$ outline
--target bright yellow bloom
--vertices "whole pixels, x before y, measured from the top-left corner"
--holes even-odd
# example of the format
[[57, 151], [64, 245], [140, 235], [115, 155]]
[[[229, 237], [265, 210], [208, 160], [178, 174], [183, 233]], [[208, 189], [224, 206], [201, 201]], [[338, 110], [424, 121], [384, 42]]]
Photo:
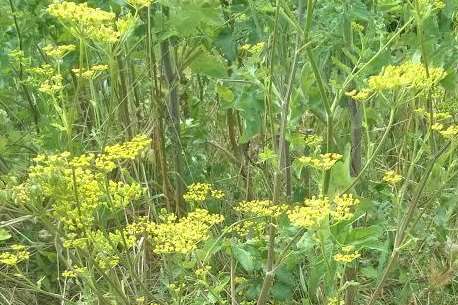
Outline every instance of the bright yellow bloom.
[[209, 199], [222, 199], [224, 196], [224, 192], [216, 189], [210, 184], [206, 183], [194, 183], [189, 185], [187, 190], [183, 197], [186, 202], [200, 204]]
[[70, 269], [63, 272], [62, 271], [62, 276], [65, 277], [71, 278], [75, 278], [87, 272], [87, 268], [85, 267], [79, 267], [75, 266]]
[[113, 26], [117, 16], [113, 13], [104, 11], [98, 8], [92, 8], [87, 5], [87, 3], [83, 3], [79, 4], [72, 2], [63, 1], [63, 2], [49, 5], [48, 12], [70, 27], [73, 31], [96, 41], [108, 43], [115, 43], [119, 38], [120, 34]]
[[29, 259], [30, 255], [31, 254], [27, 251], [25, 246], [23, 245], [15, 244], [17, 245], [13, 245], [9, 248], [12, 249], [9, 251], [0, 253], [0, 263], [3, 264], [7, 265], [12, 266], [16, 265], [21, 262]]
[[235, 226], [232, 228], [231, 232], [232, 232], [241, 237], [247, 238], [251, 237], [252, 238], [258, 238], [262, 236], [265, 230], [265, 223], [263, 222], [258, 221], [254, 220], [245, 220], [241, 222], [240, 222]]
[[451, 140], [457, 140], [458, 130], [458, 125], [452, 125], [445, 129], [444, 129], [438, 132], [445, 138]]
[[[433, 112], [433, 118], [434, 122], [447, 120], [452, 118], [453, 116], [448, 112]], [[414, 111], [417, 113], [423, 116], [426, 120], [430, 121], [431, 117], [430, 113], [423, 108], [418, 108]]]
[[398, 183], [402, 180], [402, 176], [398, 174], [394, 171], [392, 170], [388, 170], [390, 171], [386, 171], [383, 177], [383, 181], [384, 181], [392, 185], [394, 185]]
[[198, 243], [209, 238], [211, 227], [223, 221], [224, 217], [218, 214], [209, 214], [208, 210], [200, 209], [196, 209], [185, 217], [178, 219], [175, 214], [167, 214], [163, 217], [163, 223], [158, 223], [150, 222], [147, 218], [143, 217], [136, 222], [128, 225], [125, 229], [125, 235], [133, 237], [144, 236], [151, 238], [153, 246], [153, 252], [158, 254], [177, 253], [186, 254], [191, 252], [197, 248]]
[[359, 91], [355, 90], [354, 90], [345, 93], [345, 95], [350, 97], [354, 100], [360, 102], [366, 101], [367, 100], [372, 96], [374, 92], [372, 90], [365, 88]]
[[311, 166], [317, 169], [322, 170], [328, 170], [332, 168], [336, 162], [342, 159], [342, 155], [335, 153], [325, 153], [327, 154], [322, 154], [317, 158], [310, 157], [306, 156], [303, 156], [298, 159], [298, 161], [305, 165]]
[[211, 227], [221, 222], [225, 219], [222, 215], [214, 214], [210, 214], [207, 210], [201, 209], [197, 209], [175, 222], [175, 217], [167, 218], [164, 223], [156, 224], [152, 230], [153, 244], [153, 251], [158, 254], [173, 253], [177, 253], [186, 254], [191, 252], [197, 248], [198, 243], [209, 238]]
[[353, 247], [351, 246], [347, 246], [342, 248], [342, 252], [341, 253], [337, 253], [334, 257], [334, 260], [337, 262], [345, 263], [349, 263], [358, 258], [361, 256], [359, 252], [357, 251], [353, 251]]
[[[107, 176], [108, 172], [116, 167], [114, 160], [120, 162], [126, 159], [134, 159], [151, 141], [143, 136], [137, 136], [131, 141], [107, 147], [106, 152], [96, 157], [94, 154], [84, 154], [80, 156], [72, 156], [67, 152], [55, 155], [46, 156], [42, 155], [34, 159], [35, 164], [29, 168], [29, 178], [22, 187], [17, 189], [16, 196], [20, 196], [20, 202], [30, 202], [32, 190], [37, 188], [40, 198], [49, 198], [53, 208], [52, 215], [63, 224], [65, 229], [72, 232], [91, 229], [96, 212], [104, 206], [111, 210], [119, 210], [126, 207], [130, 203], [140, 198], [144, 191], [138, 183], [129, 183], [113, 180]], [[100, 168], [102, 162], [104, 167]], [[108, 162], [110, 166], [107, 171]]]
[[253, 56], [259, 56], [264, 48], [265, 43], [264, 42], [260, 42], [254, 45], [250, 44], [248, 44], [242, 45], [240, 48], [241, 51], [244, 51], [248, 53]]
[[358, 198], [353, 198], [352, 194], [345, 194], [341, 196], [336, 195], [334, 199], [335, 206], [331, 213], [335, 221], [350, 220], [353, 216], [352, 210], [350, 210], [360, 202]]
[[333, 298], [329, 298], [327, 305], [344, 305], [345, 303], [345, 301], [341, 299], [339, 299], [336, 297], [331, 297]]
[[435, 131], [439, 131], [443, 129], [444, 127], [444, 125], [440, 123], [436, 123], [432, 125], [431, 128], [431, 129]]
[[137, 8], [147, 7], [152, 4], [153, 0], [127, 0], [128, 3], [133, 6]]
[[43, 50], [46, 54], [47, 55], [54, 58], [59, 59], [63, 58], [64, 56], [73, 51], [76, 49], [75, 45], [63, 45], [57, 46], [47, 45], [47, 46], [43, 48]]
[[423, 64], [416, 64], [409, 62], [407, 62], [397, 66], [390, 65], [385, 67], [383, 71], [378, 75], [370, 77], [368, 81], [368, 89], [373, 91], [394, 90], [398, 90], [404, 88], [413, 88], [418, 90], [425, 89], [429, 89], [438, 84], [446, 75], [445, 69], [429, 67], [429, 77]]
[[351, 24], [352, 29], [356, 31], [357, 32], [363, 32], [365, 28], [364, 27], [364, 26], [354, 21], [352, 21]]
[[63, 83], [63, 77], [59, 74], [58, 74], [51, 76], [51, 78], [50, 79], [46, 79], [40, 86], [38, 90], [43, 93], [53, 96], [63, 89], [64, 88]]
[[321, 136], [315, 135], [308, 135], [304, 137], [305, 144], [308, 146], [312, 147], [316, 147], [320, 146], [323, 141], [323, 139]]
[[86, 70], [77, 68], [72, 69], [72, 73], [73, 71], [77, 76], [87, 80], [92, 79], [94, 79], [99, 76], [101, 72], [105, 71], [109, 68], [108, 67], [107, 65], [95, 65]]
[[252, 201], [243, 201], [238, 204], [234, 209], [239, 212], [245, 214], [256, 216], [271, 217], [277, 217], [285, 213], [288, 208], [285, 204], [273, 204], [273, 202], [269, 200], [254, 200]]
[[310, 229], [315, 227], [319, 225], [321, 221], [329, 216], [331, 207], [328, 197], [312, 197], [312, 199], [305, 199], [304, 206], [296, 207], [291, 211], [288, 212], [288, 217], [292, 224], [296, 226], [305, 228]]

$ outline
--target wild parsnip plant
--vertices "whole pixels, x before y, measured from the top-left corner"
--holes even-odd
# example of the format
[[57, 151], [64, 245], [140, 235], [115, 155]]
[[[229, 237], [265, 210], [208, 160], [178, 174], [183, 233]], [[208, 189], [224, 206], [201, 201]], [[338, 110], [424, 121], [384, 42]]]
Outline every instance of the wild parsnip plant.
[[0, 2], [0, 236], [0, 305], [105, 305], [353, 305], [458, 304], [458, 151], [458, 77], [458, 0], [288, 0], [87, 0], [7, 0]]

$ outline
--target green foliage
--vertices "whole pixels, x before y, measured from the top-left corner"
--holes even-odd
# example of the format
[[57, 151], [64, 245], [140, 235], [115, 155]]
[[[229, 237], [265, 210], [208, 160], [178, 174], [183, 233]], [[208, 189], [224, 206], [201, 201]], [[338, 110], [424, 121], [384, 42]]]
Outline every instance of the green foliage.
[[458, 105], [457, 74], [458, 29], [457, 0], [331, 0], [327, 1], [207, 0], [102, 0], [75, 1], [8, 0], [0, 2], [0, 253], [0, 304], [103, 305], [268, 304], [287, 305], [458, 304], [457, 186], [458, 182], [457, 135]]

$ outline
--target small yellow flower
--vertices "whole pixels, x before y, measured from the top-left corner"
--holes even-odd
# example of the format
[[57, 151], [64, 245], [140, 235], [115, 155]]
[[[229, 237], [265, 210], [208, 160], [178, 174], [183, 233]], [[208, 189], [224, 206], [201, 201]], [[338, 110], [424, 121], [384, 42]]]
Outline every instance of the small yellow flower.
[[120, 34], [113, 26], [117, 16], [113, 13], [104, 11], [98, 8], [91, 8], [85, 3], [78, 4], [73, 2], [63, 1], [63, 2], [50, 4], [48, 8], [48, 13], [61, 21], [79, 35], [85, 36], [95, 41], [113, 44], [119, 39]]
[[398, 174], [394, 171], [392, 170], [388, 170], [390, 171], [386, 171], [383, 177], [383, 181], [384, 181], [392, 185], [394, 185], [402, 181], [402, 176]]
[[251, 56], [259, 56], [264, 48], [265, 43], [264, 42], [260, 42], [254, 45], [250, 44], [241, 45], [240, 50], [245, 52], [249, 54]]
[[351, 25], [352, 29], [356, 31], [357, 32], [363, 32], [364, 30], [364, 26], [354, 21], [350, 23], [352, 24]]
[[163, 218], [164, 222], [160, 223], [153, 223], [142, 217], [138, 222], [128, 225], [125, 229], [125, 236], [135, 236], [139, 235], [151, 237], [153, 246], [153, 252], [160, 254], [177, 253], [186, 254], [191, 252], [197, 248], [198, 243], [209, 238], [211, 227], [223, 221], [224, 216], [216, 214], [210, 214], [207, 210], [201, 209], [197, 209], [179, 220], [174, 214], [166, 214]]
[[127, 0], [127, 1], [130, 5], [134, 7], [139, 8], [147, 7], [152, 4], [153, 0]]
[[304, 206], [296, 207], [292, 210], [288, 212], [288, 217], [292, 224], [296, 226], [305, 228], [310, 229], [315, 227], [319, 225], [322, 220], [328, 217], [331, 209], [330, 202], [328, 197], [313, 197], [310, 199], [305, 199]]
[[345, 301], [336, 297], [331, 297], [333, 298], [329, 298], [327, 305], [344, 305], [345, 303]]
[[17, 265], [20, 262], [28, 260], [30, 256], [30, 253], [25, 249], [27, 248], [23, 245], [15, 244], [10, 247], [10, 251], [0, 253], [0, 263], [3, 264], [11, 266]]
[[75, 278], [87, 272], [87, 268], [86, 267], [82, 267], [74, 266], [71, 269], [63, 271], [62, 274], [63, 277], [71, 278]]
[[305, 156], [298, 158], [298, 161], [303, 164], [306, 165], [313, 167], [317, 169], [325, 171], [331, 169], [337, 161], [339, 161], [343, 156], [339, 154], [335, 153], [325, 153], [327, 154], [322, 154], [317, 158], [316, 158]]
[[341, 196], [336, 195], [334, 199], [335, 206], [331, 213], [335, 221], [339, 221], [351, 219], [353, 217], [353, 213], [351, 211], [352, 207], [356, 206], [360, 202], [358, 198], [353, 198], [352, 194], [345, 194]]
[[444, 129], [438, 132], [445, 138], [451, 140], [457, 140], [458, 130], [458, 125], [452, 125], [445, 129]]
[[209, 199], [220, 199], [224, 198], [224, 192], [216, 189], [211, 184], [205, 183], [194, 183], [189, 185], [187, 190], [183, 197], [186, 202], [200, 204]]
[[316, 147], [320, 146], [323, 141], [323, 139], [321, 136], [317, 135], [307, 135], [304, 137], [305, 143], [306, 145], [310, 147]]
[[359, 252], [357, 251], [353, 251], [353, 247], [351, 246], [347, 246], [342, 248], [342, 252], [341, 253], [337, 253], [334, 257], [334, 260], [337, 262], [345, 263], [349, 263], [358, 258], [361, 256]]
[[207, 265], [197, 269], [195, 272], [196, 277], [200, 278], [204, 278], [210, 271], [211, 270], [211, 266]]
[[48, 45], [42, 49], [45, 53], [47, 55], [54, 58], [59, 59], [63, 58], [64, 56], [73, 51], [77, 48], [75, 45], [69, 44], [71, 45], [64, 45], [56, 46]]
[[432, 130], [437, 131], [441, 131], [444, 127], [444, 125], [440, 123], [436, 123], [432, 125], [431, 128]]
[[385, 67], [383, 71], [378, 75], [370, 77], [368, 81], [369, 89], [373, 91], [394, 90], [405, 88], [413, 88], [418, 90], [423, 89], [430, 89], [439, 83], [447, 74], [444, 69], [431, 67], [429, 68], [428, 72], [423, 64], [419, 64], [407, 62], [397, 66], [390, 65]]
[[288, 208], [285, 204], [273, 204], [273, 202], [269, 200], [253, 200], [251, 201], [243, 201], [238, 204], [234, 209], [239, 212], [245, 214], [256, 216], [273, 217], [277, 217], [285, 213]]

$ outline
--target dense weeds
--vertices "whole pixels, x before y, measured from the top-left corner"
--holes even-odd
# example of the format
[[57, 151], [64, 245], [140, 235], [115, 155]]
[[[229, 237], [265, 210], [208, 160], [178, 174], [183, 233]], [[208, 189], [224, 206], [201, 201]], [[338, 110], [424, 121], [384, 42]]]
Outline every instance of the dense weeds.
[[271, 304], [282, 305], [425, 305], [458, 304], [458, 225], [457, 91], [458, 0], [410, 0], [328, 0], [260, 1], [248, 0], [96, 0], [86, 1], [6, 0], [0, 3], [0, 263], [0, 304], [105, 305]]

